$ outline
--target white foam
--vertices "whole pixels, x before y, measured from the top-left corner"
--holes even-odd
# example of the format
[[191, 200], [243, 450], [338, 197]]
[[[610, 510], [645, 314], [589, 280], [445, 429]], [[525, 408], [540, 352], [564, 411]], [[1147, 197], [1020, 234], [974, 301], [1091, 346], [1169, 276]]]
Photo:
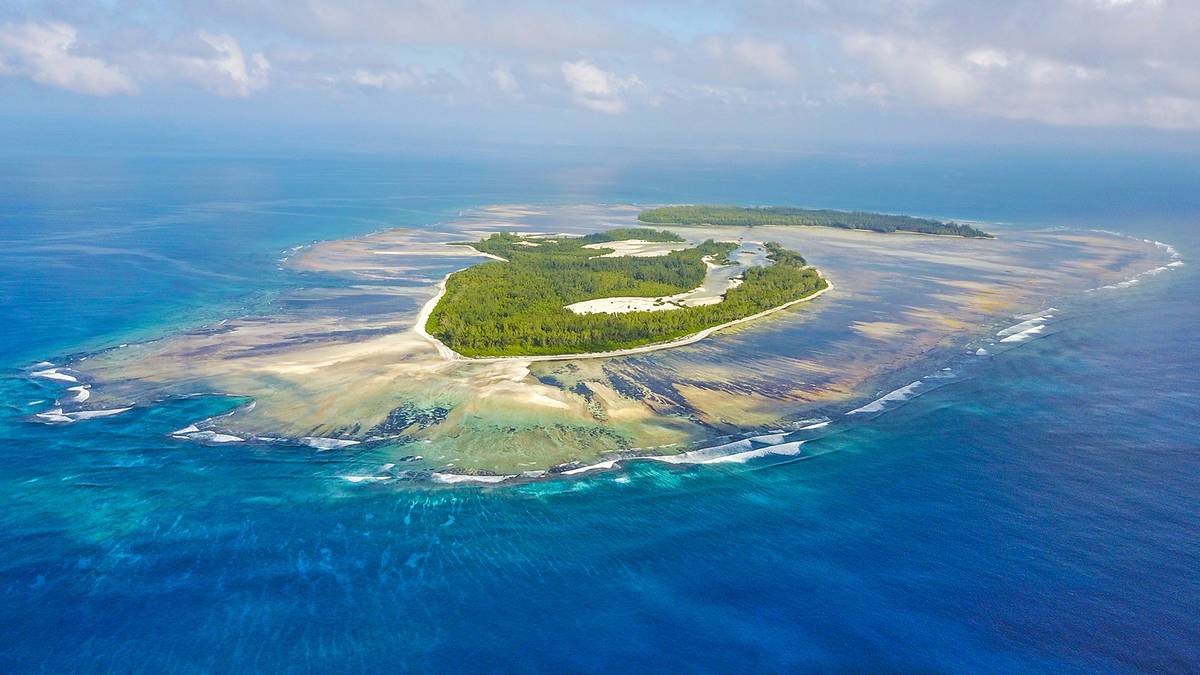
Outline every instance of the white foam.
[[1046, 314], [1044, 315], [1038, 315], [1002, 330], [995, 334], [999, 338], [1016, 334], [1037, 326], [1043, 323], [1054, 316], [1053, 314]]
[[339, 477], [351, 483], [378, 482], [387, 480], [391, 478], [390, 476], [372, 476], [350, 475], [344, 475]]
[[339, 449], [361, 443], [355, 440], [319, 437], [303, 437], [298, 440], [301, 444], [321, 450]]
[[83, 420], [116, 415], [128, 411], [132, 407], [124, 407], [122, 408], [80, 411], [67, 413], [72, 418], [78, 420]]
[[54, 380], [70, 382], [78, 382], [77, 378], [68, 374], [59, 372], [62, 368], [50, 368], [50, 369], [35, 371], [31, 373], [31, 376]]
[[1045, 325], [1036, 325], [1022, 331], [1005, 337], [1000, 340], [1001, 343], [1017, 343], [1025, 341], [1044, 331], [1046, 327]]
[[57, 408], [41, 413], [37, 413], [35, 417], [54, 423], [70, 423], [74, 421], [71, 417], [64, 415], [61, 408]]
[[75, 396], [68, 400], [68, 402], [77, 403], [81, 403], [87, 401], [90, 397], [90, 392], [87, 385], [79, 385], [81, 386], [71, 387], [66, 390], [75, 392]]
[[981, 347], [976, 350], [975, 355], [978, 356], [985, 356], [989, 355], [989, 353], [987, 349]]
[[514, 477], [516, 475], [479, 475], [451, 474], [435, 472], [430, 475], [435, 482], [448, 484], [469, 483], [495, 484]]
[[788, 432], [777, 432], [769, 434], [752, 437], [748, 440], [758, 443], [770, 444], [773, 445], [783, 443]]
[[1091, 289], [1087, 292], [1103, 290], [1111, 290], [1128, 288], [1138, 284], [1143, 278], [1157, 275], [1185, 265], [1181, 255], [1171, 244], [1146, 239], [1142, 241], [1154, 245], [1168, 254], [1170, 262], [1158, 267], [1143, 272], [1123, 281]]
[[1046, 309], [1038, 312], [1020, 315], [1019, 314], [1016, 318], [1023, 321], [1039, 318], [1049, 318], [1043, 315], [1052, 315], [1060, 310], [1054, 307], [1050, 307]]
[[701, 449], [694, 450], [672, 455], [647, 456], [646, 459], [675, 464], [705, 463], [713, 459], [754, 449], [749, 439], [741, 440]]
[[830, 420], [826, 419], [821, 421], [815, 422], [814, 423], [799, 427], [799, 430], [808, 430], [822, 428], [830, 424]]
[[1172, 260], [1176, 260], [1182, 257], [1174, 246], [1158, 241], [1151, 242], [1157, 247], [1168, 253]]
[[877, 412], [883, 410], [886, 405], [890, 402], [907, 400], [922, 386], [922, 381], [918, 380], [891, 392], [865, 405], [845, 413], [848, 415]]
[[1141, 282], [1138, 276], [1121, 282], [1115, 283], [1104, 286], [1092, 290], [1110, 290], [1128, 288]]
[[236, 436], [210, 431], [200, 431], [183, 437], [190, 440], [213, 443], [217, 443], [221, 444], [226, 443], [241, 442], [245, 439]]
[[170, 433], [172, 435], [186, 435], [199, 432], [199, 428], [194, 424], [188, 424], [190, 425]]
[[597, 463], [595, 464], [564, 471], [561, 473], [564, 475], [575, 475], [587, 472], [599, 470], [605, 470], [613, 468], [619, 460], [615, 459]]
[[71, 423], [77, 421], [110, 416], [122, 413], [132, 408], [128, 407], [113, 409], [89, 410], [70, 412], [63, 412], [62, 407], [58, 407], [42, 413], [37, 413], [35, 416], [40, 419], [55, 423]]
[[738, 453], [716, 457], [699, 462], [705, 464], [734, 463], [744, 463], [752, 459], [773, 455], [783, 455], [787, 456], [800, 454], [804, 441], [793, 441], [795, 442], [783, 443]]

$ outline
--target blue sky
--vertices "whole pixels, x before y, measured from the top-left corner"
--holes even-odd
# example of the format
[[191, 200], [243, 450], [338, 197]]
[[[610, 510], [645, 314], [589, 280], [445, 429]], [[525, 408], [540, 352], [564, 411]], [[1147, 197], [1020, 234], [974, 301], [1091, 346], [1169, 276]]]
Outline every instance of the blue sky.
[[1200, 3], [1193, 0], [1020, 0], [989, 2], [925, 0], [748, 0], [744, 2], [514, 2], [342, 0], [86, 0], [38, 2], [0, 0], [0, 116], [12, 137], [187, 136], [220, 138], [335, 139], [364, 146], [429, 139], [676, 147], [696, 143], [786, 150], [828, 142], [1083, 144], [1123, 148], [1200, 149]]

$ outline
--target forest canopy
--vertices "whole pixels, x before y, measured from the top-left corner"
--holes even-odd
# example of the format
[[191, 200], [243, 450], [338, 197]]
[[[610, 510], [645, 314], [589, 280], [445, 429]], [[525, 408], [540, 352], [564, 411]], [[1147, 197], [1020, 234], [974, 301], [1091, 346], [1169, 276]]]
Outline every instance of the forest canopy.
[[672, 340], [801, 299], [826, 287], [827, 283], [799, 254], [770, 243], [767, 247], [770, 265], [745, 269], [743, 283], [728, 291], [721, 303], [656, 311], [576, 314], [565, 307], [572, 303], [608, 297], [659, 297], [677, 294], [701, 286], [707, 271], [705, 260], [728, 265], [727, 256], [739, 247], [736, 243], [709, 240], [689, 248], [654, 257], [602, 257], [614, 249], [585, 245], [630, 239], [664, 242], [683, 241], [672, 233], [639, 228], [624, 228], [582, 237], [526, 237], [507, 233], [495, 234], [470, 246], [505, 260], [483, 263], [449, 275], [445, 293], [426, 322], [426, 331], [457, 352], [468, 357], [550, 355], [611, 351]]
[[970, 225], [909, 216], [850, 211], [771, 206], [757, 207], [746, 207], [726, 205], [686, 205], [661, 207], [642, 211], [638, 217], [639, 221], [650, 224], [689, 225], [708, 225], [746, 227], [773, 225], [792, 226], [824, 226], [885, 232], [907, 232], [927, 234], [990, 238], [992, 235]]

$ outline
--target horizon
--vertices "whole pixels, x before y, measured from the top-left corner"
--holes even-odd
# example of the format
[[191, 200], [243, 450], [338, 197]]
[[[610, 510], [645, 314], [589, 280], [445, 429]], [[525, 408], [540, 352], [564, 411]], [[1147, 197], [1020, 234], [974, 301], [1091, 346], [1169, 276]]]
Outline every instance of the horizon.
[[0, 672], [110, 672], [1200, 672], [1200, 348], [1200, 0], [496, 0], [0, 0], [0, 621]]
[[1067, 148], [1195, 153], [1200, 139], [1200, 7], [1167, 0], [1064, 0], [1008, 4], [931, 2], [845, 3], [578, 3], [565, 8], [549, 3], [309, 2], [164, 2], [51, 4], [10, 2], [0, 6], [0, 112], [8, 145], [215, 146], [400, 151], [413, 146], [478, 143], [524, 146], [573, 145], [648, 149], [695, 147], [697, 137], [717, 148], [792, 152], [868, 144]]

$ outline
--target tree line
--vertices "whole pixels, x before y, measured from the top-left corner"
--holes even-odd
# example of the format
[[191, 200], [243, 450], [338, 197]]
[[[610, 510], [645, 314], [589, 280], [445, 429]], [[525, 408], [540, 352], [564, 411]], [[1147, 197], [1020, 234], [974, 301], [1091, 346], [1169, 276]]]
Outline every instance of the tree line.
[[[656, 297], [676, 294], [700, 286], [707, 271], [702, 259], [708, 255], [721, 262], [738, 247], [735, 243], [707, 241], [698, 246], [657, 257], [601, 257], [606, 249], [584, 249], [585, 244], [631, 238], [627, 229], [600, 233], [604, 238], [529, 238], [499, 233], [473, 245], [479, 250], [505, 258], [508, 262], [487, 262], [453, 274], [447, 281], [446, 293], [431, 314], [425, 329], [460, 354], [473, 357], [562, 354], [608, 351], [671, 340], [799, 299], [825, 287], [826, 283], [815, 270], [806, 267], [803, 257], [776, 244], [767, 245], [772, 265], [745, 270], [743, 283], [727, 292], [725, 299], [716, 305], [618, 314], [575, 314], [566, 305], [592, 299], [623, 296]], [[632, 238], [669, 242], [676, 239], [649, 239], [653, 230], [639, 231]]]
[[885, 232], [907, 232], [968, 237], [992, 237], [988, 233], [967, 224], [901, 215], [882, 214], [869, 212], [770, 206], [762, 207], [747, 207], [724, 205], [692, 205], [688, 206], [669, 206], [642, 211], [638, 217], [639, 221], [652, 224], [703, 225], [746, 227], [775, 225], [788, 226], [824, 226]]

